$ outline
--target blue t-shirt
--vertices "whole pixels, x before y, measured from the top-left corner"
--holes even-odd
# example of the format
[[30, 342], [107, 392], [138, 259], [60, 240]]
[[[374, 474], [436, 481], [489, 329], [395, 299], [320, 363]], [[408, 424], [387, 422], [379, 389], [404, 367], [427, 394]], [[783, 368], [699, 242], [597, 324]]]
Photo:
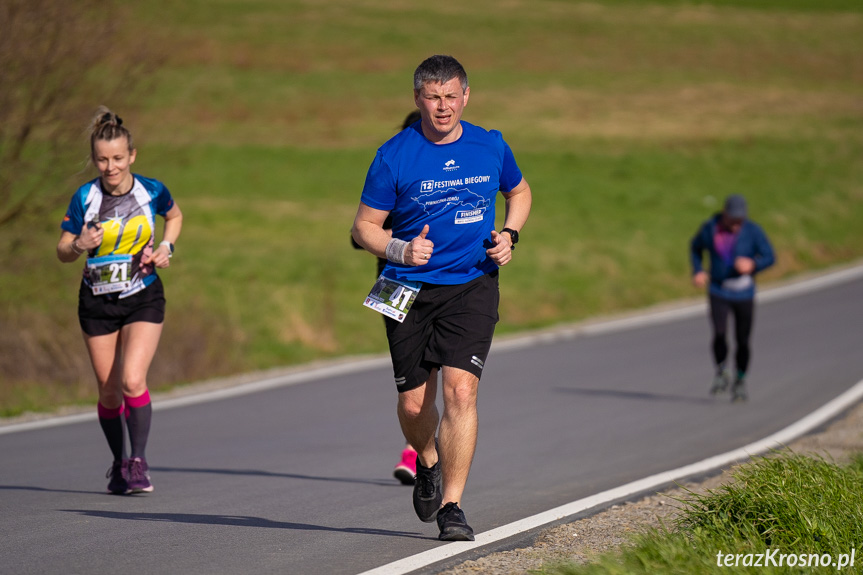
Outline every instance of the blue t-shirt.
[[[156, 225], [155, 215], [165, 216], [174, 204], [170, 191], [158, 180], [146, 178], [133, 174], [134, 182], [130, 192], [119, 196], [113, 196], [102, 191], [101, 180], [97, 178], [81, 186], [73, 196], [61, 225], [62, 229], [76, 235], [80, 234], [85, 222], [99, 221], [103, 230], [103, 239], [101, 244], [90, 256], [95, 257], [114, 255], [131, 255], [133, 274], [130, 287], [118, 296], [122, 298], [138, 292], [150, 285], [156, 278], [156, 269], [152, 263], [140, 267], [142, 255], [153, 251]], [[84, 283], [90, 284], [85, 266]]]
[[491, 233], [495, 225], [495, 205], [497, 192], [509, 192], [521, 182], [522, 176], [510, 148], [497, 130], [489, 131], [462, 121], [463, 132], [457, 141], [446, 144], [434, 144], [425, 137], [418, 122], [399, 133], [380, 147], [367, 175], [361, 199], [369, 207], [390, 212], [393, 219], [393, 237], [408, 241], [419, 235], [425, 224], [429, 225], [428, 239], [434, 243], [433, 255], [426, 265], [410, 266], [388, 262], [383, 273], [389, 278], [449, 285], [462, 284], [495, 270], [497, 266], [485, 253], [492, 246]]

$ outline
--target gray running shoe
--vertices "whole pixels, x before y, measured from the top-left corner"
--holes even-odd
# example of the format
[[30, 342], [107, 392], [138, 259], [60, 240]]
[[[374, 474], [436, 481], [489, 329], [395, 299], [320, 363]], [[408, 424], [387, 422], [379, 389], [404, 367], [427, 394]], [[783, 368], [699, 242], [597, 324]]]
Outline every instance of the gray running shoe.
[[437, 513], [437, 522], [440, 529], [439, 539], [445, 541], [474, 541], [474, 530], [467, 524], [464, 513], [455, 502], [449, 502]]
[[441, 479], [441, 473], [440, 460], [430, 468], [425, 467], [417, 457], [416, 466], [416, 477], [413, 492], [413, 504], [416, 514], [422, 522], [430, 522], [434, 521], [442, 502]]
[[125, 475], [126, 461], [114, 461], [106, 473], [106, 478], [109, 478], [109, 483], [106, 490], [110, 493], [119, 495], [129, 493], [129, 487]]
[[722, 393], [726, 391], [729, 385], [730, 381], [730, 375], [727, 370], [723, 370], [715, 375], [710, 391], [711, 395], [716, 395]]
[[152, 492], [154, 488], [150, 480], [149, 468], [145, 459], [137, 457], [127, 461], [127, 478], [129, 490], [133, 493]]
[[748, 400], [748, 396], [744, 379], [737, 379], [732, 387], [731, 396], [731, 403], [744, 402]]

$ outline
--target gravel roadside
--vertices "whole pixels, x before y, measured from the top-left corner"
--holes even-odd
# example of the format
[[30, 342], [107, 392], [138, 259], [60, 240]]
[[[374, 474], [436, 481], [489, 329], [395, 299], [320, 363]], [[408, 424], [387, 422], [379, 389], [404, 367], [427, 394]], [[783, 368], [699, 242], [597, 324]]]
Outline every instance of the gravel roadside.
[[[435, 573], [439, 575], [530, 575], [532, 570], [565, 562], [585, 563], [598, 554], [616, 549], [629, 541], [631, 536], [650, 527], [658, 527], [664, 522], [667, 526], [678, 511], [676, 499], [685, 494], [683, 489], [675, 488], [634, 501], [612, 506], [590, 516], [565, 524], [543, 530], [537, 534], [531, 545], [510, 550], [492, 553], [478, 559], [468, 561]], [[794, 452], [802, 454], [817, 454], [840, 463], [856, 452], [863, 452], [863, 402], [853, 407], [840, 417], [791, 443], [788, 447]], [[689, 482], [682, 484], [686, 490], [698, 492], [715, 488], [731, 480], [730, 470], [726, 469], [722, 473], [699, 482]]]

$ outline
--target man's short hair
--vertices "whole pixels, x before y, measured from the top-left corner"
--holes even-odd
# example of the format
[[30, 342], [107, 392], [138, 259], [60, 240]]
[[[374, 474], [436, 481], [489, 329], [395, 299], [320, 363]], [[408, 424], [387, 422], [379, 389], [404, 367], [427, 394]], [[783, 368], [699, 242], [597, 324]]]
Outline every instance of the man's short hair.
[[468, 80], [467, 75], [463, 67], [454, 57], [446, 55], [434, 55], [423, 61], [417, 68], [414, 74], [414, 89], [418, 92], [422, 89], [425, 84], [430, 82], [444, 84], [454, 78], [458, 78], [463, 91], [466, 91], [468, 87]]

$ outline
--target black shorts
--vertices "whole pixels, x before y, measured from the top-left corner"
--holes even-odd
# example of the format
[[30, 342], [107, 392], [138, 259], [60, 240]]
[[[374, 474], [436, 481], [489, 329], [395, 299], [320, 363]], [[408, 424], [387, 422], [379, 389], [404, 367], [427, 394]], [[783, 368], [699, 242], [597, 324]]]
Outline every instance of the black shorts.
[[116, 294], [106, 294], [94, 296], [90, 287], [82, 282], [79, 291], [79, 299], [78, 312], [81, 329], [90, 336], [98, 336], [110, 334], [120, 330], [124, 325], [135, 322], [163, 323], [165, 311], [165, 300], [162, 280], [157, 276], [156, 280], [146, 288], [141, 291], [122, 299]]
[[403, 323], [386, 317], [386, 327], [397, 390], [402, 392], [414, 389], [426, 382], [432, 370], [444, 366], [462, 369], [480, 377], [490, 348], [495, 327], [498, 320], [499, 289], [498, 284], [498, 270], [461, 285], [446, 285], [424, 284]]

